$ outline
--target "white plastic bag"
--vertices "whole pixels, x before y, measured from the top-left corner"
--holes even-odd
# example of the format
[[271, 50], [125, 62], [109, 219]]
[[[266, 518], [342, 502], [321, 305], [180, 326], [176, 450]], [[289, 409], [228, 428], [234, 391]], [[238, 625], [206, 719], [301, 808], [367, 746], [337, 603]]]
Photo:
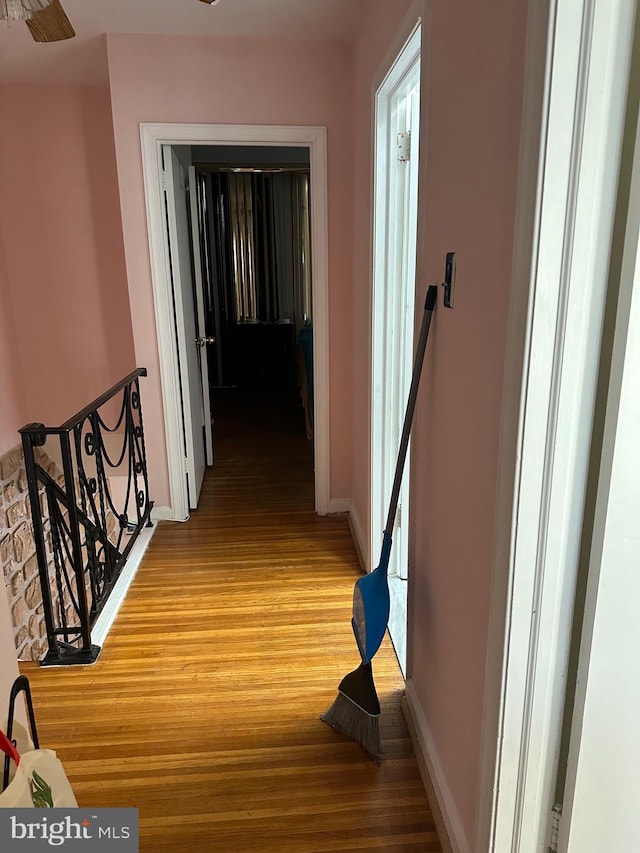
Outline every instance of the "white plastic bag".
[[53, 750], [45, 749], [33, 749], [21, 755], [4, 733], [0, 730], [0, 751], [9, 756], [16, 766], [15, 772], [6, 789], [0, 793], [0, 807], [5, 808], [40, 807], [56, 807], [73, 808], [77, 807], [76, 799], [62, 764]]

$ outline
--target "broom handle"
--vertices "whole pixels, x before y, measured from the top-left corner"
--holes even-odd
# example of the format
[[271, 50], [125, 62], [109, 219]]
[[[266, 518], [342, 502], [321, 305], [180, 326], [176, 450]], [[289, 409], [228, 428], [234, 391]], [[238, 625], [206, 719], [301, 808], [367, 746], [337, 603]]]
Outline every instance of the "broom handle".
[[437, 294], [437, 285], [429, 285], [427, 292], [421, 329], [415, 356], [412, 378], [407, 404], [395, 473], [388, 515], [384, 532], [387, 536], [391, 537], [396, 514], [411, 428], [423, 362], [432, 315], [435, 307]]

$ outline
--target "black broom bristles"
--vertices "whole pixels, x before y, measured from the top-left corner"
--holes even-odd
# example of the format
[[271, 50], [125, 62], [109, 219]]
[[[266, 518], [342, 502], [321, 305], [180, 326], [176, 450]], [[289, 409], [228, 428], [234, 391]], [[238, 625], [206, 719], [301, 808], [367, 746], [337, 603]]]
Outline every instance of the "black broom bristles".
[[320, 717], [322, 721], [360, 745], [378, 764], [383, 758], [379, 727], [380, 706], [374, 684], [371, 663], [363, 663], [354, 671], [345, 676], [339, 685], [337, 698], [327, 711]]

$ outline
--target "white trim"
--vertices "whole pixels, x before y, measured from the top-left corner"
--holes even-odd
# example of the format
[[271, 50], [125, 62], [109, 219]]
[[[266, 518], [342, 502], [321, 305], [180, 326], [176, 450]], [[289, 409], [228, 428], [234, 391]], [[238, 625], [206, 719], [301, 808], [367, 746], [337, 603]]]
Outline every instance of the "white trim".
[[361, 567], [365, 572], [364, 553], [363, 545], [366, 541], [362, 525], [354, 504], [351, 499], [344, 498], [340, 499], [332, 499], [329, 503], [327, 512], [330, 514], [347, 514], [350, 529], [358, 557]]
[[446, 776], [436, 749], [435, 743], [412, 680], [408, 679], [406, 683], [406, 690], [405, 695], [406, 705], [417, 740], [414, 746], [418, 749], [427, 769], [451, 845], [455, 853], [471, 853], [471, 848], [465, 832], [461, 817], [457, 809], [455, 799], [447, 783]]
[[635, 851], [640, 849], [640, 829], [637, 818], [638, 764], [640, 745], [637, 735], [637, 722], [640, 705], [640, 685], [635, 675], [638, 637], [637, 603], [640, 598], [640, 564], [637, 529], [637, 514], [640, 503], [640, 461], [637, 437], [640, 408], [638, 373], [640, 362], [640, 138], [636, 122], [632, 173], [628, 184], [621, 185], [621, 197], [629, 189], [626, 227], [618, 293], [612, 280], [613, 298], [617, 298], [615, 329], [609, 350], [611, 357], [597, 489], [572, 722], [558, 849], [564, 853], [586, 853], [590, 851]]
[[351, 500], [347, 498], [334, 498], [329, 501], [327, 509], [327, 513], [332, 514], [343, 514], [349, 512], [351, 508]]
[[[372, 493], [373, 489], [373, 481], [371, 461], [374, 455], [373, 444], [373, 426], [372, 422], [373, 396], [372, 390], [374, 371], [373, 357], [374, 313], [373, 287], [375, 264], [374, 246], [376, 221], [375, 217], [376, 179], [376, 140], [378, 120], [377, 115], [377, 94], [399, 55], [418, 29], [420, 30], [420, 57], [425, 42], [424, 3], [420, 0], [412, 0], [372, 79], [371, 94], [372, 117], [371, 128], [371, 151], [372, 175], [370, 217], [369, 279], [371, 283], [369, 310], [369, 338], [367, 350], [368, 358], [368, 408], [369, 428], [368, 433], [369, 451], [367, 525], [368, 534], [363, 540], [367, 545], [361, 550], [367, 571], [373, 568], [372, 562], [375, 558], [372, 529], [373, 509]], [[421, 92], [423, 91], [425, 75], [421, 72]], [[424, 162], [420, 156], [420, 165]]]
[[[397, 200], [397, 185], [401, 184], [395, 153], [395, 128], [392, 115], [394, 99], [412, 76], [421, 72], [421, 29], [419, 20], [393, 62], [375, 95], [374, 118], [373, 199], [374, 213], [372, 251], [370, 412], [370, 499], [369, 552], [371, 569], [386, 520], [387, 487], [389, 492], [395, 466], [388, 457], [394, 443], [399, 445], [404, 412], [395, 412], [393, 383], [387, 382], [391, 370], [398, 380], [401, 393], [407, 393], [411, 380], [411, 365], [415, 336], [415, 313], [417, 222], [417, 194], [405, 203], [410, 209], [408, 217], [399, 217], [395, 208]], [[392, 276], [396, 270], [389, 269], [397, 258], [397, 225], [405, 225], [407, 238], [404, 286], [399, 288], [401, 297], [406, 296], [401, 309], [395, 310], [395, 301], [398, 297]], [[408, 475], [403, 482], [400, 499], [405, 515], [405, 524], [397, 533], [394, 551], [401, 547], [406, 554], [409, 500]], [[419, 153], [419, 125], [412, 128], [410, 174], [406, 177], [410, 192], [415, 188], [409, 181], [417, 176]], [[396, 337], [405, 337], [405, 345], [397, 355], [388, 350], [392, 337], [391, 326]], [[406, 336], [395, 321], [400, 310], [407, 321]], [[406, 469], [411, 467], [411, 449], [407, 450]], [[397, 438], [394, 431], [398, 425]]]
[[[399, 107], [416, 88], [421, 91], [422, 26], [418, 17], [402, 48], [394, 58], [375, 95], [374, 113], [372, 281], [370, 351], [370, 446], [369, 571], [376, 565], [375, 559], [386, 523], [411, 378], [415, 336], [418, 200], [421, 103], [411, 109], [410, 124], [406, 123], [406, 115], [400, 118]], [[409, 443], [399, 498], [402, 520], [393, 530], [394, 544], [389, 563], [390, 612], [388, 629], [402, 672], [406, 675], [408, 559], [409, 541], [411, 448]], [[409, 163], [399, 164], [397, 154], [397, 133], [411, 130], [411, 150]]]
[[188, 500], [190, 509], [196, 509], [206, 470], [206, 448], [202, 438], [205, 414], [204, 399], [202, 393], [202, 376], [198, 364], [199, 358], [195, 345], [197, 323], [193, 292], [194, 288], [192, 256], [192, 235], [188, 219], [189, 195], [185, 187], [191, 162], [190, 149], [163, 146], [163, 179], [166, 204], [166, 269], [170, 271], [170, 278], [173, 294], [172, 306], [175, 318], [174, 326], [176, 335], [181, 393], [182, 431], [184, 453], [182, 457], [186, 476]]
[[181, 451], [180, 390], [177, 380], [178, 357], [173, 326], [173, 313], [162, 203], [162, 182], [160, 153], [162, 145], [216, 145], [303, 146], [309, 148], [310, 159], [314, 348], [314, 403], [315, 503], [317, 513], [324, 514], [328, 511], [329, 499], [330, 448], [329, 433], [329, 344], [327, 151], [326, 127], [312, 126], [273, 126], [149, 123], [142, 123], [140, 127], [148, 233], [163, 405], [172, 515], [177, 520], [186, 520], [189, 514], [184, 465]]
[[168, 251], [166, 247], [163, 204], [163, 179], [161, 165], [161, 139], [142, 131], [143, 156], [143, 174], [154, 301], [154, 307], [159, 357], [159, 361], [171, 505], [172, 514], [175, 520], [188, 520], [189, 514], [183, 454], [170, 452], [171, 448], [182, 447], [181, 394], [178, 378], [178, 353], [174, 330], [170, 272], [168, 268]]
[[516, 452], [519, 435], [519, 409], [512, 404], [521, 394], [524, 359], [524, 344], [527, 333], [529, 290], [539, 187], [538, 176], [546, 121], [545, 108], [545, 76], [547, 72], [547, 49], [551, 0], [529, 3], [528, 14], [523, 107], [511, 296], [509, 309], [500, 444], [500, 464], [498, 474], [491, 597], [485, 679], [479, 793], [476, 814], [475, 851], [489, 851], [495, 787], [496, 755], [503, 677], [505, 618], [509, 593], [509, 578], [505, 570], [510, 558], [511, 521], [516, 471]]
[[366, 541], [367, 541], [361, 519], [354, 504], [352, 503], [349, 510], [350, 523], [355, 546], [361, 563], [361, 568], [366, 571], [365, 553]]
[[145, 526], [141, 531], [128, 557], [120, 575], [104, 607], [91, 630], [91, 640], [93, 644], [102, 647], [115, 620], [121, 605], [125, 599], [129, 588], [134, 579], [143, 557], [156, 530], [155, 526], [149, 527]]
[[168, 520], [173, 521], [177, 520], [174, 515], [172, 508], [168, 506], [154, 506], [151, 513], [151, 518], [154, 523], [159, 521]]
[[[413, 35], [416, 29], [423, 26], [424, 6], [423, 0], [412, 0], [392, 40], [388, 46], [383, 59], [373, 77], [372, 88], [372, 95], [374, 102], [376, 93], [383, 83], [395, 61]], [[424, 42], [424, 32], [421, 37], [421, 41]]]
[[572, 3], [554, 3], [549, 43], [551, 58], [547, 83], [548, 107], [540, 171], [539, 194], [531, 263], [530, 298], [524, 362], [520, 343], [512, 337], [508, 356], [523, 364], [520, 431], [516, 450], [503, 443], [500, 466], [513, 471], [512, 457], [519, 461], [514, 487], [504, 665], [504, 683], [494, 785], [494, 822], [490, 850], [499, 853], [544, 850], [555, 784], [556, 764], [561, 728], [576, 571], [579, 550], [603, 312], [616, 191], [635, 3], [631, 0], [577, 0]]

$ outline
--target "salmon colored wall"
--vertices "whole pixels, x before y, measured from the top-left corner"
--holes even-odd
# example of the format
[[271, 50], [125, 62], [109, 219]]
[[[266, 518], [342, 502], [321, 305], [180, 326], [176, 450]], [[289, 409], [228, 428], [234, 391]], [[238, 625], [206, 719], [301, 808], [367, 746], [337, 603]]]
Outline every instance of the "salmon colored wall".
[[[431, 758], [439, 763], [463, 844], [472, 849], [476, 832], [493, 551], [498, 454], [521, 121], [525, 32], [527, 5], [503, 0], [487, 5], [464, 0], [426, 0], [410, 6], [428, 21], [423, 32], [421, 142], [417, 291], [416, 304], [421, 310], [428, 283], [442, 283], [446, 251], [458, 252], [455, 310], [443, 309], [440, 289], [419, 396], [412, 442], [412, 487], [409, 582], [408, 674], [430, 733]], [[355, 213], [354, 300], [364, 311], [355, 314], [354, 343], [355, 390], [354, 435], [369, 435], [368, 363], [371, 289], [370, 267], [372, 90], [380, 83], [385, 58], [407, 5], [372, 0], [355, 55], [355, 100], [358, 149], [366, 153], [355, 166], [356, 197], [362, 201]], [[354, 509], [363, 521], [369, 517], [369, 460], [362, 443], [354, 442]]]
[[0, 457], [17, 444], [19, 439], [16, 430], [25, 423], [26, 411], [24, 390], [20, 377], [20, 367], [17, 355], [17, 337], [16, 328], [9, 299], [8, 281], [5, 258], [3, 233], [0, 229], [0, 402]]
[[330, 374], [330, 432], [331, 452], [330, 497], [341, 498], [350, 495], [351, 405], [352, 322], [351, 251], [351, 53], [347, 43], [145, 36], [108, 35], [109, 70], [126, 255], [137, 362], [150, 369], [144, 392], [145, 426], [152, 495], [158, 506], [170, 503], [143, 184], [139, 123], [144, 122], [185, 122], [223, 124], [324, 125], [328, 127]]
[[14, 86], [0, 88], [0, 114], [3, 123], [0, 138], [0, 230], [5, 254], [0, 267], [7, 312], [14, 326], [12, 362], [0, 369], [4, 381], [18, 388], [22, 399], [0, 435], [7, 448], [18, 443], [17, 429], [28, 419], [57, 425], [135, 368], [119, 208], [108, 88]]
[[501, 0], [486, 5], [467, 1], [432, 2], [422, 128], [426, 160], [422, 173], [421, 190], [419, 282], [442, 282], [446, 251], [457, 251], [457, 276], [454, 311], [445, 310], [439, 300], [417, 413], [413, 463], [414, 482], [409, 619], [409, 672], [471, 848], [474, 843], [477, 816], [489, 616], [492, 581], [498, 463], [508, 305], [510, 295], [522, 107], [527, 4]]

